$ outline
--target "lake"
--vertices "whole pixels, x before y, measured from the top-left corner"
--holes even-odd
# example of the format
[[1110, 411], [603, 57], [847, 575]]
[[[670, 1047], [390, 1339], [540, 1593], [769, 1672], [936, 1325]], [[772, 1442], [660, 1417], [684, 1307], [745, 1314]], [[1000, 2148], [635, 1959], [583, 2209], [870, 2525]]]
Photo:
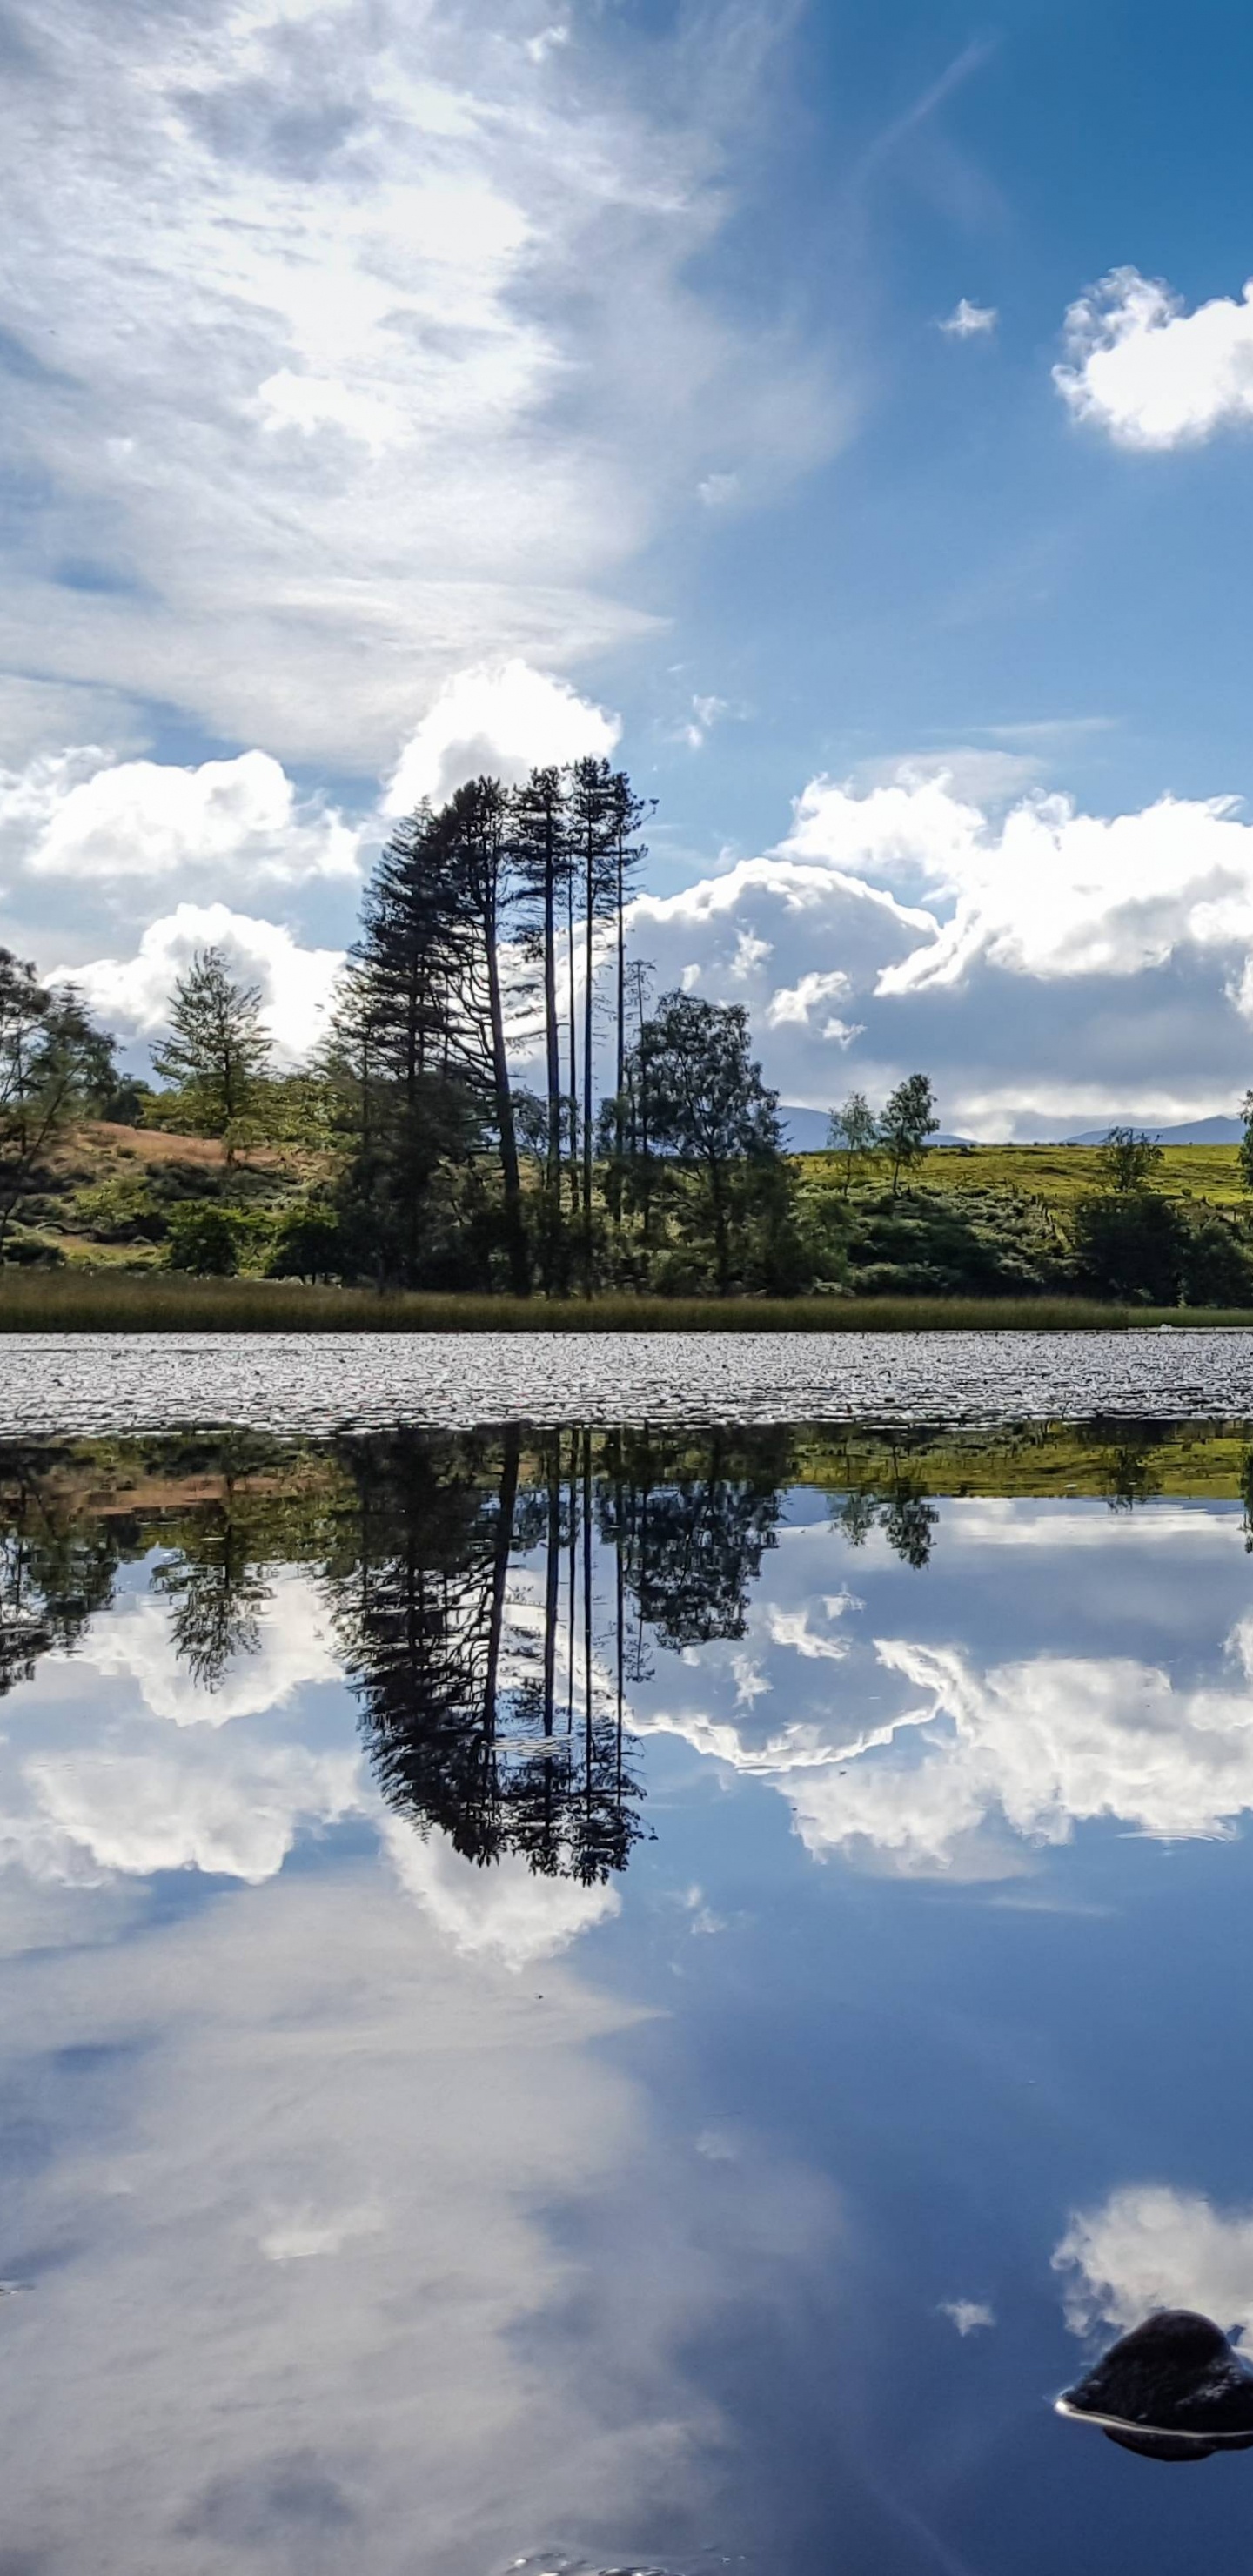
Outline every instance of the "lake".
[[[449, 1420], [398, 1421], [422, 1355], [344, 1353], [350, 1384], [295, 1353], [22, 1346], [8, 1382], [0, 1478], [0, 1933], [3, 1947], [5, 2576], [486, 2576], [636, 2569], [757, 2576], [1089, 2576], [1234, 2564], [1253, 2501], [1253, 2458], [1165, 2467], [1057, 2418], [1052, 2401], [1116, 2335], [1161, 2305], [1195, 2305], [1253, 2342], [1252, 2004], [1246, 1967], [1253, 1856], [1253, 1397], [1243, 1336], [1081, 1336], [1049, 1353], [1014, 1335], [905, 1346], [887, 1404], [879, 1353], [712, 1352], [684, 1419], [673, 1353], [652, 1340], [580, 1405], [595, 1363], [583, 1343], [502, 1352], [476, 1339], [442, 1352], [422, 1400]], [[709, 1420], [720, 1383], [759, 1418]], [[808, 1368], [813, 1404], [774, 1410]], [[1019, 1418], [995, 1412], [1015, 1370]]]

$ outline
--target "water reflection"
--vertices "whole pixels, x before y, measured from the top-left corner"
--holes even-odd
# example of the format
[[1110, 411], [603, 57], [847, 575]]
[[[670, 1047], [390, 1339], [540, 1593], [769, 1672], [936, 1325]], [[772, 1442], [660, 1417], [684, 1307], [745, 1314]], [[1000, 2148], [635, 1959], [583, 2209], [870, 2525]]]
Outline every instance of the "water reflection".
[[1059, 2431], [1045, 2403], [1110, 2341], [1165, 2305], [1253, 2333], [1244, 1944], [1252, 1889], [1253, 1661], [1246, 1432], [1092, 1428], [910, 1442], [816, 1432], [383, 1434], [319, 1447], [242, 1438], [53, 1449], [0, 1458], [0, 1916], [10, 2197], [0, 2224], [0, 2275], [33, 2286], [6, 2302], [10, 2563], [58, 2575], [360, 2568], [370, 2576], [485, 2576], [553, 2541], [571, 2565], [701, 2566], [740, 2556], [757, 2576], [810, 2576], [829, 2564], [1045, 2576], [1133, 2559], [1155, 2576], [1223, 2548], [1234, 2460], [1184, 2509], [1131, 2461]]

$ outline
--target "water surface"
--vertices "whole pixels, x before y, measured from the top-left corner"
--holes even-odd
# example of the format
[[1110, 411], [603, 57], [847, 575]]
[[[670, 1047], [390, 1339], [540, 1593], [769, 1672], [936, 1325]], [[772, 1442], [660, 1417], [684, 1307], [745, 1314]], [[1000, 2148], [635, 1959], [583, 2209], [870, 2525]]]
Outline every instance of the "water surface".
[[0, 1348], [4, 1426], [11, 1435], [124, 1432], [177, 1425], [238, 1425], [285, 1434], [417, 1424], [453, 1429], [509, 1419], [556, 1424], [854, 1422], [870, 1418], [902, 1424], [1091, 1418], [1216, 1419], [1253, 1416], [1253, 1331], [1159, 1327], [1121, 1332], [722, 1333], [226, 1334], [6, 1335]]
[[49, 2576], [289, 2576], [490, 2576], [510, 2565], [859, 2576], [1031, 2576], [1238, 2563], [1253, 2460], [1164, 2469], [1057, 2422], [1048, 2401], [1116, 2331], [1165, 2301], [1253, 2330], [1248, 1943], [1253, 1747], [1252, 1437], [1241, 1424], [1105, 1423], [918, 1437], [832, 1428], [412, 1432], [280, 1444], [257, 1434], [12, 1445], [0, 1457], [0, 1943], [4, 1956], [5, 2569]]

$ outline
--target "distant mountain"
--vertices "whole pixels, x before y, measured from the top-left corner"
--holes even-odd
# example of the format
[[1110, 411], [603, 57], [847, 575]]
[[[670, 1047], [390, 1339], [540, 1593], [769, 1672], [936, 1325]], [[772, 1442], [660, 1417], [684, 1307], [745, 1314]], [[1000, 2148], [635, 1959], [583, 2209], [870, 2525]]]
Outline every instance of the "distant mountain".
[[1241, 1121], [1232, 1117], [1215, 1116], [1210, 1118], [1168, 1127], [1145, 1125], [1130, 1118], [1111, 1120], [1107, 1126], [1080, 1133], [1063, 1141], [1084, 1145], [1104, 1143], [1112, 1125], [1134, 1127], [1137, 1134], [1144, 1134], [1153, 1142], [1163, 1144], [1233, 1144], [1239, 1142], [1244, 1132]]
[[[780, 1103], [780, 1113], [786, 1146], [796, 1154], [826, 1150], [828, 1138], [828, 1113], [807, 1107]], [[969, 1139], [946, 1133], [939, 1133], [931, 1140], [934, 1144], [952, 1146], [969, 1143]]]

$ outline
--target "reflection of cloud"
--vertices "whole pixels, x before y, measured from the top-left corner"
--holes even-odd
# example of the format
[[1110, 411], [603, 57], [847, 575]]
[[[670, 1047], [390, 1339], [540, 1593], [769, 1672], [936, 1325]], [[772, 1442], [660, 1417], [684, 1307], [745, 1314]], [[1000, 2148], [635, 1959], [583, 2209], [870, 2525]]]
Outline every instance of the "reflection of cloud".
[[940, 2303], [938, 2312], [950, 2319], [962, 2339], [977, 2331], [994, 2327], [996, 2322], [994, 2311], [985, 2303], [959, 2299]]
[[1186, 2193], [1161, 2185], [1139, 2185], [1116, 2190], [1098, 2209], [1076, 2214], [1056, 2250], [1052, 2264], [1065, 2278], [1064, 2303], [1067, 2324], [1076, 2335], [1087, 2335], [1103, 2324], [1126, 2332], [1156, 2309], [1181, 2306], [1201, 2311], [1226, 2327], [1253, 2322], [1253, 2210], [1222, 2212], [1200, 2193]]
[[[820, 1571], [806, 1565], [806, 1535], [785, 1532], [751, 1609], [749, 1641], [730, 1654], [714, 1645], [698, 1658], [703, 1692], [641, 1709], [632, 1724], [681, 1736], [700, 1754], [773, 1786], [788, 1802], [801, 1838], [815, 1858], [834, 1854], [908, 1874], [981, 1880], [1018, 1877], [1030, 1867], [1030, 1847], [1065, 1842], [1079, 1823], [1106, 1816], [1163, 1839], [1224, 1835], [1253, 1803], [1253, 1620], [1240, 1620], [1229, 1633], [1225, 1670], [1192, 1686], [1162, 1665], [1119, 1654], [1039, 1654], [983, 1668], [968, 1647], [866, 1635], [865, 1606], [850, 1594], [825, 1592]], [[952, 1538], [968, 1559], [998, 1550], [998, 1573], [1039, 1591], [1036, 1557], [1052, 1548], [1060, 1562], [1110, 1536], [1109, 1515], [1090, 1508], [1004, 1502], [954, 1506]], [[1157, 1505], [1120, 1529], [1122, 1580], [1134, 1564], [1153, 1580], [1164, 1548], [1177, 1541], [1191, 1567], [1239, 1547], [1238, 1523], [1228, 1517]]]
[[0, 1856], [20, 1858], [36, 1873], [57, 1879], [81, 1877], [85, 1862], [99, 1870], [141, 1875], [192, 1868], [256, 1883], [278, 1872], [302, 1825], [331, 1823], [360, 1810], [359, 1758], [355, 1749], [317, 1754], [296, 1745], [268, 1748], [195, 1732], [155, 1750], [47, 1755], [27, 1760], [22, 1779], [35, 1814], [0, 1817]]
[[301, 1686], [341, 1679], [341, 1667], [328, 1640], [325, 1607], [316, 1583], [295, 1570], [275, 1569], [265, 1577], [272, 1597], [258, 1609], [259, 1646], [229, 1667], [220, 1688], [211, 1693], [198, 1686], [174, 1647], [169, 1604], [162, 1595], [125, 1594], [116, 1608], [96, 1619], [74, 1655], [74, 1662], [107, 1675], [131, 1679], [149, 1712], [182, 1725], [218, 1725], [286, 1705]]
[[614, 1884], [584, 1886], [571, 1879], [534, 1876], [523, 1854], [509, 1853], [484, 1869], [461, 1857], [441, 1835], [421, 1836], [400, 1818], [386, 1816], [381, 1823], [382, 1838], [402, 1887], [419, 1905], [454, 1951], [468, 1958], [493, 1958], [515, 1971], [565, 1950], [582, 1932], [619, 1914], [622, 1898]]
[[[598, 2565], [632, 2525], [689, 2553], [725, 2510], [726, 2429], [687, 2359], [746, 2298], [800, 2299], [835, 2217], [826, 2187], [752, 2151], [715, 2166], [648, 2118], [646, 2096], [614, 2067], [607, 2046], [625, 2016], [555, 1965], [539, 2006], [491, 1966], [458, 1958], [376, 1867], [343, 1860], [154, 1924], [140, 1941], [84, 1941], [69, 1960], [37, 1955], [24, 1967], [8, 2018], [14, 2048], [36, 2060], [86, 2031], [95, 2042], [66, 2126], [15, 2184], [17, 2238], [47, 2250], [38, 2294], [6, 2309], [11, 2407], [4, 2536], [12, 2554], [109, 2576], [197, 2576], [229, 2541], [262, 2576], [367, 2565], [425, 2576], [482, 2576], [545, 2531], [573, 2530]], [[124, 2082], [110, 2062], [125, 2041]]]

